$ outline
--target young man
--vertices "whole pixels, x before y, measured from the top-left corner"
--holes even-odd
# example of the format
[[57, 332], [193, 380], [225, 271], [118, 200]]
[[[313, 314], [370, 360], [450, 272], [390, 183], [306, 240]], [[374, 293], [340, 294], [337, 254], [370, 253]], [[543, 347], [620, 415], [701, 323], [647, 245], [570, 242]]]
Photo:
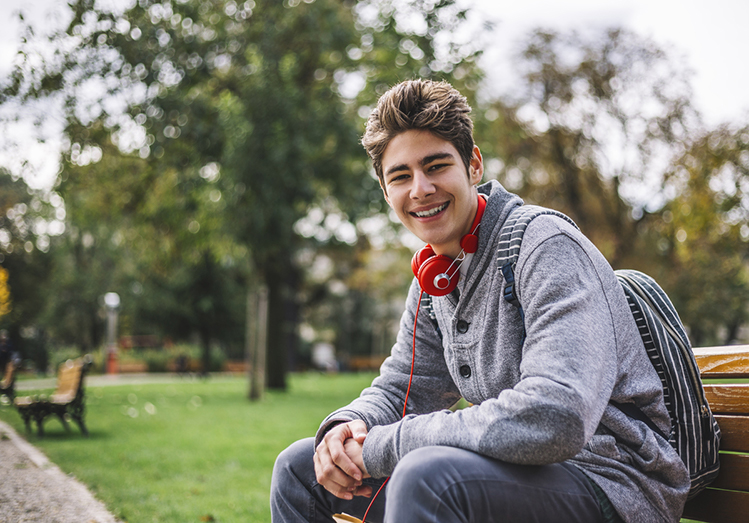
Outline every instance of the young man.
[[[497, 266], [499, 232], [508, 216], [522, 201], [495, 181], [476, 187], [483, 175], [482, 155], [473, 142], [469, 105], [449, 84], [408, 80], [384, 94], [369, 119], [363, 143], [372, 160], [386, 199], [404, 225], [440, 255], [463, 261], [458, 273], [446, 278], [457, 287], [444, 296], [433, 295], [429, 312], [419, 299], [422, 287], [430, 287], [438, 278], [414, 279], [395, 345], [376, 379], [356, 400], [325, 418], [316, 437], [296, 442], [278, 457], [272, 478], [271, 507], [274, 522], [331, 521], [331, 514], [344, 512], [362, 519], [373, 495], [389, 475], [390, 480], [374, 501], [365, 521], [408, 522], [678, 522], [689, 487], [689, 477], [681, 459], [667, 441], [608, 402], [634, 403], [665, 432], [671, 428], [659, 379], [649, 361], [623, 293], [610, 266], [596, 248], [572, 225], [555, 216], [539, 216], [527, 226], [515, 272], [518, 294], [526, 317], [502, 298], [504, 280]], [[462, 397], [473, 405], [463, 410], [447, 410]], [[470, 232], [479, 238], [474, 254], [467, 248]], [[415, 364], [411, 383], [412, 350], [415, 346]]]

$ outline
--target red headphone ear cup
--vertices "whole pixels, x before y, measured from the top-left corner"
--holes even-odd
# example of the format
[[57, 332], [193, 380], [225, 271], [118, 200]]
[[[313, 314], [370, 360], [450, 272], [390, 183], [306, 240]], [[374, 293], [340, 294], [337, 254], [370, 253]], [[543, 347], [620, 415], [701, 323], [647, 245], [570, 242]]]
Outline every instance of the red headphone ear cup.
[[431, 257], [435, 255], [434, 251], [429, 244], [427, 245], [415, 253], [412, 259], [411, 264], [412, 269], [414, 276], [418, 277], [419, 271], [422, 265]]
[[453, 275], [447, 274], [448, 269], [453, 264], [453, 260], [447, 256], [441, 255], [435, 255], [422, 264], [418, 272], [417, 277], [421, 288], [428, 294], [434, 296], [443, 296], [448, 294], [456, 288], [459, 279], [459, 275], [453, 265]]

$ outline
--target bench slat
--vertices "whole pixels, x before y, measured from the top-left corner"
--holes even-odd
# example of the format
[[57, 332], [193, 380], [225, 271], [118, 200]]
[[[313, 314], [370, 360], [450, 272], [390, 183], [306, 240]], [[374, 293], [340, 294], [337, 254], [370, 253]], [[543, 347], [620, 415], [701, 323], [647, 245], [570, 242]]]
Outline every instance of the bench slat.
[[61, 396], [70, 395], [70, 394], [75, 395], [79, 386], [81, 378], [81, 364], [74, 364], [72, 365], [63, 365], [60, 369], [58, 377], [56, 394]]
[[693, 352], [695, 356], [703, 378], [745, 378], [749, 377], [749, 346], [745, 345], [738, 345], [736, 346], [693, 348]]
[[691, 519], [708, 523], [746, 523], [749, 512], [749, 493], [719, 490], [708, 488], [697, 497], [687, 503], [682, 518]]
[[707, 400], [713, 413], [718, 414], [749, 414], [749, 384], [706, 384], [704, 387]]
[[749, 455], [743, 454], [720, 453], [720, 473], [716, 479], [710, 486], [715, 488], [742, 491], [749, 491]]
[[736, 416], [716, 415], [715, 417], [721, 429], [721, 437], [720, 448], [721, 450], [737, 452], [749, 452], [749, 416]]

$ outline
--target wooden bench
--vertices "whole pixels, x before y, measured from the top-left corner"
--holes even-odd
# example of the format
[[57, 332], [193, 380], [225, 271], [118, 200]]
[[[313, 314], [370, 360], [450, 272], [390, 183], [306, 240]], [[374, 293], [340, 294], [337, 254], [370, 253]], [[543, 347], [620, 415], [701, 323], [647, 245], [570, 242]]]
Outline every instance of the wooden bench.
[[69, 360], [61, 365], [58, 374], [56, 391], [50, 397], [38, 396], [15, 397], [14, 404], [24, 421], [27, 432], [31, 433], [31, 421], [36, 421], [39, 436], [43, 436], [43, 422], [47, 416], [56, 415], [61, 421], [67, 432], [70, 430], [66, 419], [67, 415], [76, 422], [84, 435], [88, 437], [88, 432], [84, 422], [84, 378], [92, 363], [92, 359], [89, 355], [75, 360]]
[[4, 375], [2, 381], [0, 381], [0, 396], [5, 395], [12, 402], [15, 396], [15, 379], [17, 367], [17, 362], [12, 359], [6, 363]]
[[[707, 399], [721, 429], [720, 470], [718, 477], [707, 489], [688, 502], [683, 514], [683, 519], [711, 523], [749, 523], [749, 381], [749, 345], [706, 348], [695, 348], [694, 351], [705, 385]], [[735, 383], [712, 382], [712, 379], [729, 379]]]

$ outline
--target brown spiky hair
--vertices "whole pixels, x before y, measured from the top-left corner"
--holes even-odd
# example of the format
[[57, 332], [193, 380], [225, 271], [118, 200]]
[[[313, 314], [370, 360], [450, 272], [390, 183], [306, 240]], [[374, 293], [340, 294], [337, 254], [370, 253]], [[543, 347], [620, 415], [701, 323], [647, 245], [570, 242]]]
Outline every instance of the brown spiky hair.
[[362, 140], [362, 144], [373, 162], [373, 166], [381, 184], [384, 184], [382, 165], [382, 157], [390, 141], [399, 134], [409, 130], [426, 130], [451, 143], [457, 150], [468, 171], [473, 152], [473, 123], [469, 115], [471, 109], [465, 97], [448, 83], [420, 79], [405, 81], [396, 85], [381, 96], [376, 107], [369, 116]]

